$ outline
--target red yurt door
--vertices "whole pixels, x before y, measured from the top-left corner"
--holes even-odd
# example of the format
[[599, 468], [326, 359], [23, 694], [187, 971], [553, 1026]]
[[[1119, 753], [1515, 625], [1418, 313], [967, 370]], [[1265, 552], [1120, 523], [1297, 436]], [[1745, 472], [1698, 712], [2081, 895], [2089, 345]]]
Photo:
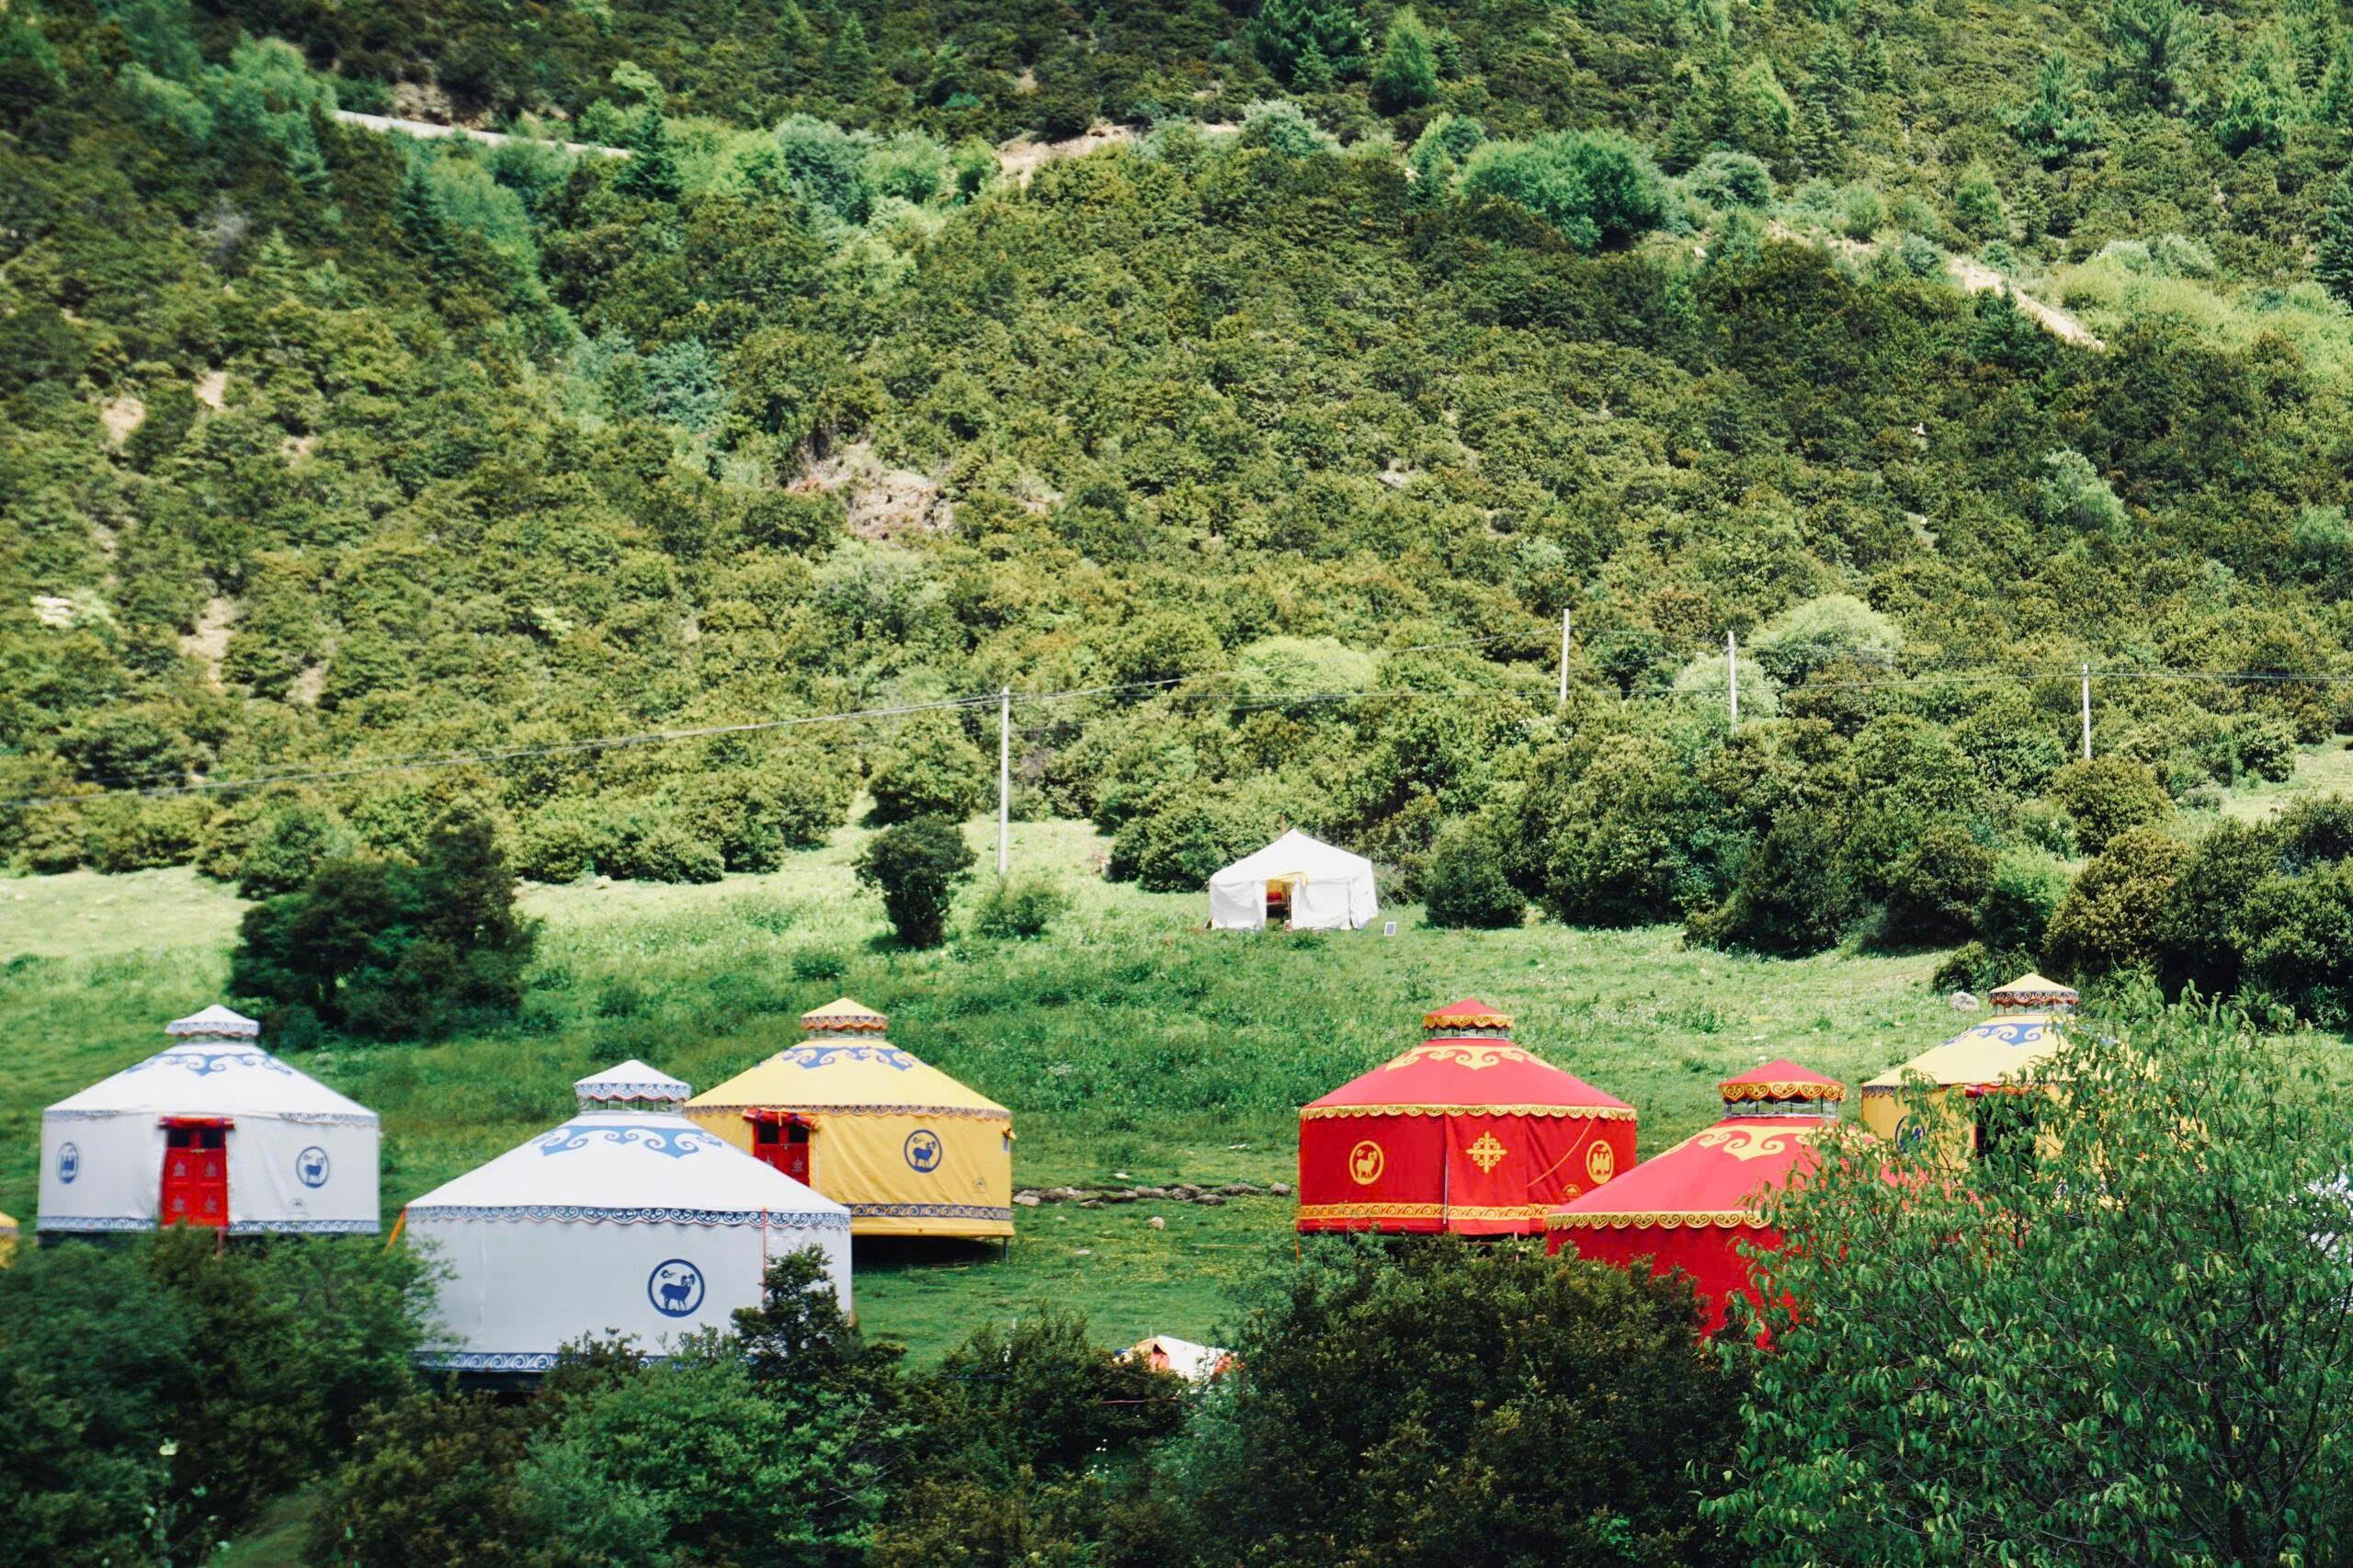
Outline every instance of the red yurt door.
[[802, 1185], [811, 1185], [811, 1126], [801, 1119], [764, 1119], [754, 1114], [754, 1155]]
[[226, 1136], [230, 1124], [225, 1119], [167, 1119], [164, 1123], [166, 1138], [162, 1176], [160, 1219], [162, 1224], [186, 1223], [226, 1228], [229, 1219]]

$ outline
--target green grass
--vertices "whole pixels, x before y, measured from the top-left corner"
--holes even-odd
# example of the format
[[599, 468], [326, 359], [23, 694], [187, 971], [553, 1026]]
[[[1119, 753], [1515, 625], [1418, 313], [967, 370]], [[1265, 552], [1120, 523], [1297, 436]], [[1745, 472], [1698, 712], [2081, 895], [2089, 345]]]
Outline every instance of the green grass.
[[2353, 749], [2341, 742], [2299, 753], [2295, 772], [2290, 779], [2278, 784], [2254, 780], [2223, 791], [2219, 814], [2245, 822], [2260, 822], [2275, 817], [2302, 798], [2353, 795]]
[[[797, 1015], [846, 992], [892, 1014], [894, 1040], [1016, 1109], [1017, 1184], [1293, 1179], [1297, 1107], [1415, 1041], [1425, 1009], [1474, 993], [1514, 1012], [1521, 1042], [1637, 1106], [1647, 1155], [1719, 1115], [1713, 1085], [1724, 1074], [1783, 1054], [1855, 1082], [1949, 1035], [1954, 1019], [1926, 984], [1937, 955], [1769, 960], [1683, 949], [1676, 928], [1582, 933], [1546, 924], [1502, 933], [1439, 932], [1403, 907], [1396, 937], [1210, 934], [1200, 896], [1143, 894], [1091, 874], [1103, 842], [1083, 824], [1017, 824], [1015, 865], [1052, 869], [1075, 894], [1075, 908], [1051, 937], [1030, 943], [963, 942], [919, 955], [888, 946], [878, 904], [850, 881], [855, 829], [773, 873], [698, 887], [625, 884], [530, 889], [526, 902], [547, 926], [522, 1026], [432, 1047], [337, 1047], [301, 1064], [383, 1114], [386, 1211], [571, 1114], [573, 1079], [633, 1055], [709, 1086], [797, 1037]], [[237, 901], [185, 872], [0, 881], [0, 1006], [23, 1087], [0, 1114], [0, 1209], [32, 1218], [40, 1108], [160, 1047], [162, 1023], [220, 998]], [[1162, 1331], [1202, 1338], [1215, 1328], [1232, 1282], [1289, 1241], [1288, 1205], [1245, 1199], [1211, 1210], [1174, 1204], [1023, 1210], [1010, 1255], [862, 1251], [856, 1293], [864, 1324], [932, 1355], [978, 1322], [1047, 1298], [1086, 1307], [1106, 1342]], [[798, 980], [794, 961], [821, 952], [843, 962], [839, 979]]]

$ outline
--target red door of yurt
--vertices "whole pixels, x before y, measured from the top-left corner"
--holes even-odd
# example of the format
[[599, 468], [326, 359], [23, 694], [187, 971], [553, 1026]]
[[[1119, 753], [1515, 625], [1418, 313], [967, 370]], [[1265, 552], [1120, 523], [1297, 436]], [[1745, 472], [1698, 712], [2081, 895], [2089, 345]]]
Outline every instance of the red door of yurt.
[[226, 1228], [229, 1220], [226, 1136], [232, 1123], [222, 1118], [168, 1118], [163, 1121], [166, 1140], [162, 1174], [160, 1221], [165, 1225], [186, 1223]]
[[753, 1122], [753, 1152], [756, 1157], [805, 1186], [811, 1185], [812, 1126], [806, 1119], [796, 1116], [747, 1112], [747, 1119]]

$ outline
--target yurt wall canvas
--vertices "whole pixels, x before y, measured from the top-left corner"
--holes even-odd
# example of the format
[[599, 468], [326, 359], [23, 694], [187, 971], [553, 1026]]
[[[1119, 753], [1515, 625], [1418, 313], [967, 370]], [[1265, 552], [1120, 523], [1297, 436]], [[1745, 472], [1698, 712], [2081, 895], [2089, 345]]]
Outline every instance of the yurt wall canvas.
[[404, 1212], [411, 1244], [429, 1249], [448, 1271], [439, 1288], [438, 1327], [422, 1358], [428, 1366], [465, 1371], [534, 1372], [548, 1369], [563, 1345], [617, 1330], [652, 1354], [688, 1332], [729, 1326], [735, 1309], [756, 1305], [769, 1260], [815, 1246], [845, 1312], [852, 1302], [847, 1210], [735, 1150], [678, 1115], [595, 1108], [415, 1200]]
[[1267, 926], [1269, 889], [1279, 888], [1288, 899], [1287, 926], [1295, 930], [1358, 929], [1373, 920], [1379, 910], [1373, 869], [1370, 860], [1292, 830], [1270, 845], [1216, 873], [1209, 882], [1211, 926], [1222, 929], [1258, 929]]
[[[59, 1233], [147, 1231], [161, 1223], [175, 1162], [217, 1164], [216, 1180], [174, 1187], [189, 1199], [186, 1219], [247, 1233], [373, 1233], [379, 1230], [379, 1120], [374, 1113], [262, 1051], [253, 1021], [216, 1008], [170, 1026], [181, 1037], [165, 1050], [43, 1111], [39, 1231]], [[187, 1152], [172, 1146], [178, 1140], [216, 1142], [219, 1152]], [[214, 1193], [226, 1199], [222, 1210], [206, 1211]]]

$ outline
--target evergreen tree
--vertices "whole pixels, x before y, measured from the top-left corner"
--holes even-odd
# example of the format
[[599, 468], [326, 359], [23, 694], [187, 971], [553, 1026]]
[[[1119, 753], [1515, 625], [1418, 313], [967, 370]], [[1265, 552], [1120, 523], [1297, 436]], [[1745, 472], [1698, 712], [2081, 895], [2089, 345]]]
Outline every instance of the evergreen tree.
[[2277, 152], [2285, 144], [2287, 128], [2302, 117], [2301, 100], [2284, 43], [2273, 33], [2260, 39], [2232, 86], [2215, 127], [2216, 139], [2234, 157], [2256, 150]]
[[2083, 88], [2066, 54], [2056, 51], [2045, 60], [2038, 74], [2035, 96], [2021, 108], [2004, 112], [2004, 124], [2025, 150], [2039, 159], [2046, 168], [2058, 169], [2103, 143], [2106, 127], [2098, 115], [2082, 106]]
[[1840, 172], [1847, 163], [1847, 144], [1858, 124], [1856, 93], [1851, 50], [1844, 36], [1835, 31], [1826, 33], [1804, 60], [1805, 75], [1799, 96], [1799, 153], [1810, 172], [1827, 175]]
[[1268, 0], [1245, 34], [1260, 62], [1287, 83], [1308, 86], [1302, 74], [1322, 72], [1334, 79], [1347, 78], [1361, 67], [1367, 45], [1361, 17], [1352, 0]]
[[682, 192], [681, 179], [668, 141], [665, 118], [658, 109], [649, 108], [639, 114], [627, 141], [632, 155], [623, 163], [616, 184], [620, 190], [642, 199], [675, 204]]
[[2319, 230], [2316, 239], [2315, 278], [2338, 301], [2353, 307], [2353, 175], [2339, 177], [2319, 216]]
[[2353, 128], [2353, 38], [2339, 40], [2322, 78], [2313, 103], [2313, 118], [2319, 123], [2341, 130]]
[[1954, 210], [1960, 226], [1972, 237], [1982, 240], [2001, 234], [2006, 227], [2006, 215], [1999, 189], [1989, 168], [1981, 161], [1972, 161], [1964, 170], [1955, 187]]
[[2109, 51], [2105, 73], [2112, 88], [2131, 102], [2163, 111], [2176, 108], [2186, 96], [2186, 69], [2201, 39], [2194, 12], [2185, 0], [2113, 0], [2104, 28]]
[[1374, 104], [1385, 112], [1395, 113], [1434, 101], [1438, 94], [1438, 73], [1430, 33], [1411, 7], [1399, 11], [1389, 27], [1381, 58], [1372, 74], [1370, 84]]
[[446, 285], [455, 278], [462, 264], [462, 256], [448, 207], [423, 158], [413, 160], [395, 204], [394, 220], [407, 251], [420, 262], [428, 277], [438, 285]]

